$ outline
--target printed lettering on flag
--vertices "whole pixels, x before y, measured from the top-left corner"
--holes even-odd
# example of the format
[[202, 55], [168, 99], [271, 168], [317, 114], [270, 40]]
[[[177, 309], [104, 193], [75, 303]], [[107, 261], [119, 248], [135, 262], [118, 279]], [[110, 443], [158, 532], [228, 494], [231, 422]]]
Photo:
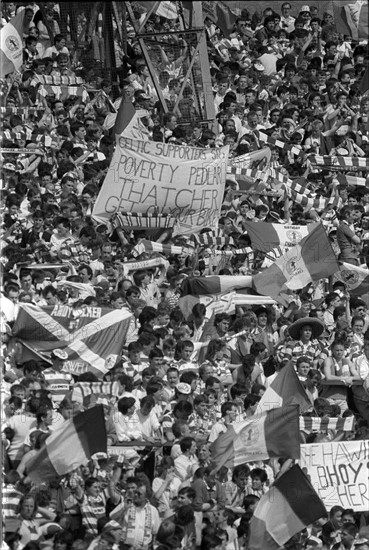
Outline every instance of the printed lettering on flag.
[[224, 191], [229, 149], [228, 146], [217, 149], [203, 149], [179, 145], [135, 140], [120, 136], [105, 180], [95, 203], [92, 215], [98, 221], [105, 223], [115, 214], [122, 211], [135, 213], [154, 214], [165, 213], [175, 217], [177, 221], [178, 233], [189, 234], [198, 232], [204, 227], [214, 226], [219, 216]]
[[63, 370], [77, 375], [90, 371], [101, 377], [116, 364], [123, 348], [126, 334], [132, 314], [127, 309], [113, 310], [107, 308], [91, 307], [87, 306], [77, 309], [59, 304], [52, 307], [43, 307], [27, 304], [19, 304], [19, 312], [13, 330], [13, 334], [23, 346], [23, 361], [28, 359], [29, 354], [48, 360], [53, 349], [60, 348], [67, 352], [68, 358], [64, 363]]
[[301, 456], [300, 465], [310, 478], [312, 484], [328, 510], [337, 504], [345, 509], [351, 508], [355, 511], [367, 511], [369, 499], [369, 479], [368, 475], [369, 445], [369, 440], [360, 440], [356, 441], [350, 441], [315, 443], [301, 445]]
[[253, 247], [263, 252], [269, 252], [279, 246], [284, 247], [292, 247], [298, 245], [302, 240], [305, 237], [315, 229], [318, 224], [314, 223], [302, 226], [298, 225], [287, 225], [264, 222], [251, 222], [245, 222], [246, 230], [252, 241]]
[[0, 73], [2, 78], [11, 73], [21, 68], [23, 61], [23, 22], [25, 13], [24, 9], [14, 17], [0, 29]]

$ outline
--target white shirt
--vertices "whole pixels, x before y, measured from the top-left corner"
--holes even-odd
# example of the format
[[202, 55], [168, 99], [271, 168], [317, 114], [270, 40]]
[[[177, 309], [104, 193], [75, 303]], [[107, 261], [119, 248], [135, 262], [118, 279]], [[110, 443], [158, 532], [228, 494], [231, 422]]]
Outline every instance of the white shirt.
[[177, 474], [179, 478], [183, 481], [187, 480], [191, 478], [193, 474], [199, 466], [198, 460], [196, 456], [191, 456], [189, 457], [183, 454], [182, 454], [174, 460], [175, 468]]

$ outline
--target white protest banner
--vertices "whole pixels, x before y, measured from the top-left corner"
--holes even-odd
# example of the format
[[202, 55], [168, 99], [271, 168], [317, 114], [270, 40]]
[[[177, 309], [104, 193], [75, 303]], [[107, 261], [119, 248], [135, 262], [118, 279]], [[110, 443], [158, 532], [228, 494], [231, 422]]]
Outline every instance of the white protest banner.
[[368, 474], [369, 456], [369, 440], [359, 440], [357, 441], [328, 442], [301, 445], [301, 454], [300, 465], [310, 478], [311, 483], [328, 510], [336, 504], [345, 508], [351, 508], [355, 511], [367, 511], [369, 507], [369, 478]]
[[94, 206], [92, 217], [104, 224], [116, 213], [123, 212], [150, 214], [169, 214], [178, 220], [178, 233], [189, 234], [198, 232], [205, 227], [214, 227], [219, 216], [224, 192], [229, 146], [213, 149], [203, 149], [169, 143], [142, 141], [120, 136], [107, 174]]

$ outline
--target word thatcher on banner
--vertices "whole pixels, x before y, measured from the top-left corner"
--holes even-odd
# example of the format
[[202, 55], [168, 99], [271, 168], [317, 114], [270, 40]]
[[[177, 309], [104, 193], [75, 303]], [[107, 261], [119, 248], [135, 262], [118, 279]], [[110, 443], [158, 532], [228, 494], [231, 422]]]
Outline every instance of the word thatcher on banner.
[[117, 144], [110, 167], [94, 207], [93, 217], [104, 223], [119, 212], [150, 214], [166, 213], [177, 218], [180, 233], [196, 233], [204, 227], [213, 227], [219, 215], [224, 191], [227, 168], [229, 146], [210, 150], [172, 144], [135, 140], [121, 136], [117, 140]]

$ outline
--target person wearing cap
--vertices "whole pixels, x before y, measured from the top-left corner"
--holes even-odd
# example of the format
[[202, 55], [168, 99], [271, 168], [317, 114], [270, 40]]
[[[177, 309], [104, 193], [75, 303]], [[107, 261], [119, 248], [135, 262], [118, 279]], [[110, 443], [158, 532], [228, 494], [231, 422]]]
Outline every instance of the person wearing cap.
[[51, 396], [52, 401], [55, 408], [59, 405], [69, 391], [73, 380], [72, 375], [68, 372], [63, 372], [64, 363], [68, 358], [68, 354], [65, 350], [59, 349], [54, 349], [51, 354], [51, 358], [52, 366], [44, 370], [42, 374], [46, 383], [46, 387]]
[[314, 368], [317, 368], [323, 351], [322, 347], [317, 339], [323, 334], [325, 327], [324, 323], [317, 318], [309, 317], [302, 317], [289, 326], [288, 331], [289, 334], [292, 339], [286, 343], [282, 352], [282, 359], [286, 359], [291, 360], [293, 364], [296, 364], [297, 358], [303, 355], [308, 357], [312, 362]]
[[308, 5], [304, 5], [301, 9], [299, 14], [299, 18], [301, 18], [304, 22], [304, 29], [309, 30], [311, 30], [310, 24], [311, 18], [310, 8]]

